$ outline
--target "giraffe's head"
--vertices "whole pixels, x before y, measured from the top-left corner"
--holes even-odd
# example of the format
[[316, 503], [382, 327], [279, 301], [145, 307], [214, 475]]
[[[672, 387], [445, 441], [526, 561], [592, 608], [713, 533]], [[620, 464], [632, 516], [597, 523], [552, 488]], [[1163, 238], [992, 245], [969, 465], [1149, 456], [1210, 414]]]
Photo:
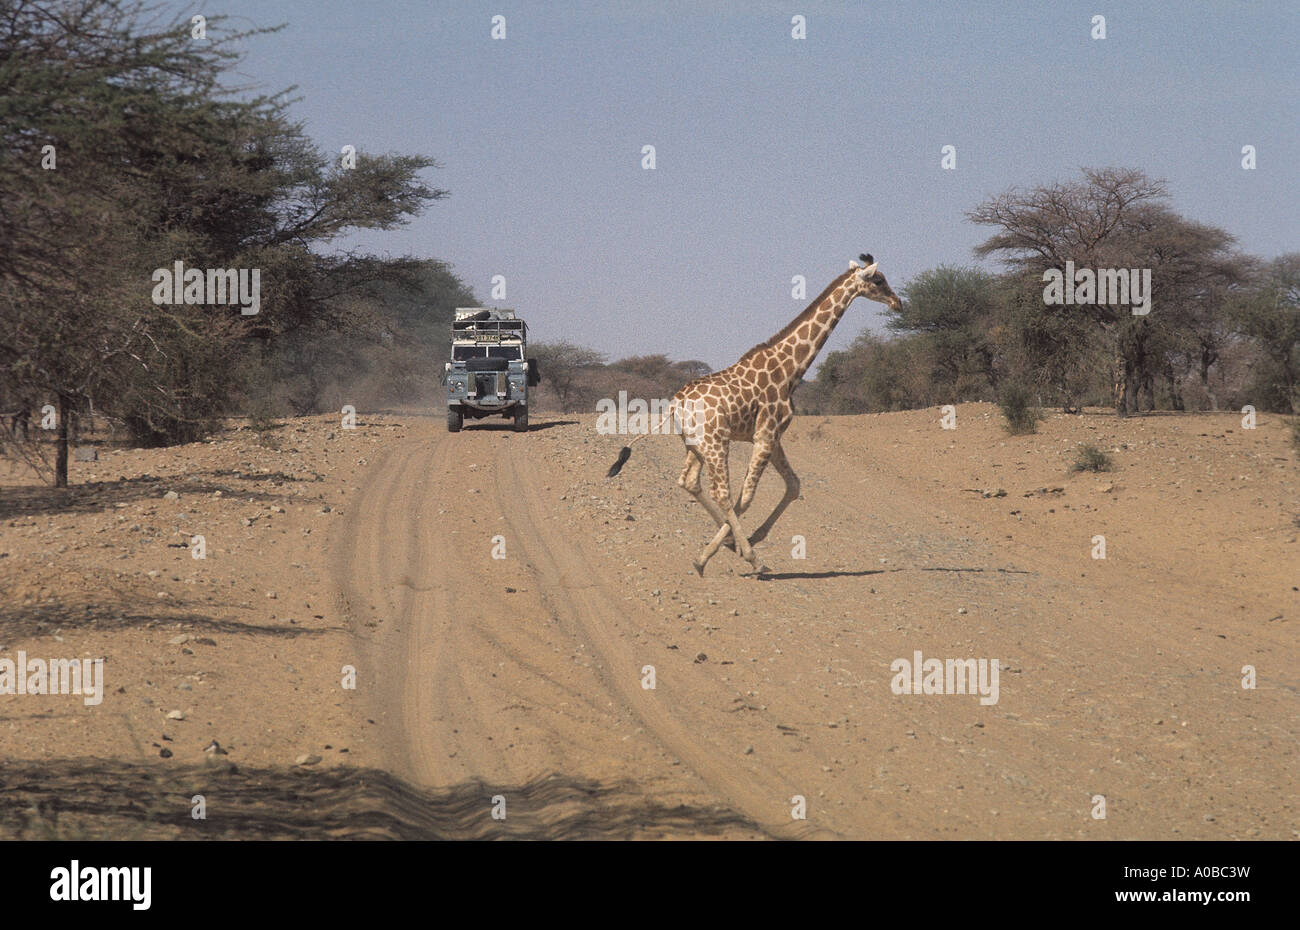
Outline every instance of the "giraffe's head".
[[850, 269], [856, 269], [850, 278], [857, 286], [859, 295], [888, 305], [893, 311], [901, 310], [901, 301], [890, 288], [884, 276], [877, 271], [877, 264], [870, 254], [861, 254], [860, 258], [863, 264], [861, 268], [856, 261], [850, 261]]

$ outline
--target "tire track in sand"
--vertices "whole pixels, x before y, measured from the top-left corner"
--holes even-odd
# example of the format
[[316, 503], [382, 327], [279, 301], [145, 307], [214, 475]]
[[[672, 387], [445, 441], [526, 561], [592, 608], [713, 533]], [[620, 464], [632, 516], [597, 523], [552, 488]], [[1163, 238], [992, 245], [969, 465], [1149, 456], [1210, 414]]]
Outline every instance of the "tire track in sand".
[[[527, 456], [528, 442], [493, 431], [465, 431], [452, 440], [429, 429], [414, 430], [377, 457], [334, 545], [331, 559], [344, 607], [362, 641], [361, 679], [375, 683], [369, 700], [395, 772], [421, 784], [443, 786], [474, 779], [514, 786], [546, 772], [579, 772], [611, 782], [635, 779], [649, 800], [731, 808], [780, 837], [813, 835], [807, 823], [791, 827], [786, 800], [792, 793], [776, 781], [766, 784], [723, 758], [710, 743], [694, 738], [653, 692], [642, 693], [630, 648], [603, 624], [611, 605], [607, 577], [578, 573], [583, 561], [546, 523], [534, 474], [521, 480], [520, 456]], [[495, 563], [489, 557], [490, 537], [498, 532], [509, 538], [510, 559]]]
[[606, 689], [634, 712], [656, 739], [713, 788], [722, 799], [777, 837], [839, 839], [842, 834], [809, 821], [798, 822], [791, 820], [789, 799], [798, 790], [771, 770], [746, 766], [683, 722], [691, 718], [663, 680], [655, 690], [644, 690], [639, 682], [645, 655], [638, 656], [628, 642], [613, 630], [612, 617], [640, 622], [623, 600], [610, 593], [620, 587], [619, 579], [600, 575], [597, 561], [584, 556], [545, 515], [541, 503], [541, 484], [532, 470], [521, 468], [515, 455], [503, 454], [496, 465], [497, 499], [517, 502], [517, 506], [505, 513], [535, 567], [552, 608], [570, 618], [575, 628], [602, 660], [601, 679]]

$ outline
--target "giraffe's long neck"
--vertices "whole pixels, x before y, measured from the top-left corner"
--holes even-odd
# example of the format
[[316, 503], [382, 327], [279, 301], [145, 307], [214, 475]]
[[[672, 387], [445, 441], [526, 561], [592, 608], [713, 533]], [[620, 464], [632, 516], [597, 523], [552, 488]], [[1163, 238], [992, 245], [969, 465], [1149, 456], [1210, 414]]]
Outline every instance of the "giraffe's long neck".
[[774, 340], [769, 350], [780, 359], [782, 372], [788, 375], [787, 383], [797, 383], [811, 366], [835, 327], [859, 292], [851, 269], [833, 281], [820, 299], [812, 304], [783, 331], [784, 335]]

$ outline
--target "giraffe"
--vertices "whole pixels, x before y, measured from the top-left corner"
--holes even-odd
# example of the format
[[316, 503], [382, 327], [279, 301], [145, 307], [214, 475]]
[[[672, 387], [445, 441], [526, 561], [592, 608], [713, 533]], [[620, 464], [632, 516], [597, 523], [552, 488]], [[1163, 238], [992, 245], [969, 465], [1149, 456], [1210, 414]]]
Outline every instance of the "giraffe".
[[[902, 305], [869, 254], [862, 254], [862, 266], [853, 260], [802, 313], [773, 337], [749, 350], [733, 366], [689, 382], [673, 396], [668, 412], [681, 427], [688, 454], [678, 483], [705, 508], [718, 526], [716, 533], [692, 564], [702, 577], [707, 564], [724, 542], [750, 564], [756, 576], [767, 572], [752, 547], [765, 538], [787, 507], [800, 495], [800, 483], [786, 456], [780, 440], [794, 415], [790, 396], [853, 300], [862, 295], [898, 310]], [[785, 481], [785, 493], [775, 508], [750, 537], [745, 533], [738, 518], [748, 509], [764, 469], [770, 463]], [[733, 503], [729, 485], [728, 454], [731, 441], [752, 441], [753, 451], [738, 501]], [[622, 448], [606, 477], [616, 476], [631, 455], [631, 447], [648, 432]], [[709, 484], [708, 494], [701, 489], [701, 474], [707, 470]]]

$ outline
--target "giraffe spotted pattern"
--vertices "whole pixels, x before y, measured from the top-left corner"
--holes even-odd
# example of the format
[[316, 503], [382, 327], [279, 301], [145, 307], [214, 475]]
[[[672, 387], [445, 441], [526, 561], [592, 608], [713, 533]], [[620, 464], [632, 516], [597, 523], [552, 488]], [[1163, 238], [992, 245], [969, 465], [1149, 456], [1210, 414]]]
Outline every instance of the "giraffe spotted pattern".
[[[897, 309], [902, 305], [869, 255], [863, 255], [864, 268], [853, 262], [799, 316], [769, 340], [748, 351], [734, 365], [686, 384], [672, 398], [671, 413], [680, 425], [688, 453], [678, 484], [693, 496], [711, 515], [719, 529], [692, 564], [701, 575], [709, 561], [729, 537], [735, 538], [739, 553], [759, 574], [766, 571], [752, 547], [765, 538], [790, 503], [799, 497], [800, 485], [780, 441], [794, 414], [790, 396], [853, 300], [862, 295]], [[771, 464], [785, 481], [785, 493], [774, 510], [752, 535], [746, 535], [739, 518], [747, 510], [767, 464]], [[731, 441], [752, 441], [754, 449], [738, 500], [733, 500], [729, 487], [728, 456]], [[630, 454], [630, 443], [610, 470], [610, 476], [617, 474]], [[707, 494], [702, 486], [702, 476], [708, 474]]]

